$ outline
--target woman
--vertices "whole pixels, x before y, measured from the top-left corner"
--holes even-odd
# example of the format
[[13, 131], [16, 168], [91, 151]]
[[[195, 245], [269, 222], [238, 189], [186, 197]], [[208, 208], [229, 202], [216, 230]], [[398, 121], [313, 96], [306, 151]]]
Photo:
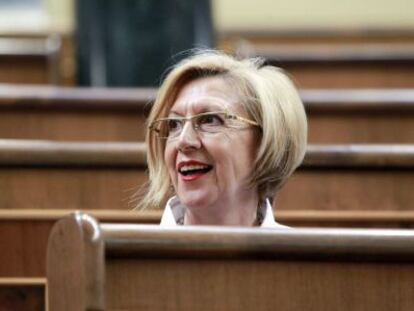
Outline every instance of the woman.
[[148, 120], [149, 128], [146, 139], [148, 147], [149, 189], [140, 207], [166, 206], [161, 222], [162, 226], [189, 225], [213, 225], [285, 227], [274, 222], [270, 201], [304, 158], [307, 135], [306, 115], [298, 93], [288, 77], [278, 68], [263, 65], [261, 59], [237, 60], [230, 56], [214, 51], [205, 51], [196, 54], [178, 63], [168, 75], [161, 86]]

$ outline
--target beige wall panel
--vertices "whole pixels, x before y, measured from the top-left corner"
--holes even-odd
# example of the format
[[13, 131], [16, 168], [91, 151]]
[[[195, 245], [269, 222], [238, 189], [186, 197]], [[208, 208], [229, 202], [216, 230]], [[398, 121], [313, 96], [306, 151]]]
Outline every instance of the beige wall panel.
[[379, 28], [414, 28], [414, 1], [408, 0], [398, 0], [394, 1], [384, 0], [372, 0], [360, 1], [356, 0], [344, 1], [315, 0], [311, 1], [294, 0], [288, 1], [260, 0], [256, 1], [244, 0], [213, 0], [215, 23], [218, 31], [229, 30], [262, 30], [307, 29], [312, 28], [316, 29], [325, 28], [331, 29], [340, 28], [354, 29]]

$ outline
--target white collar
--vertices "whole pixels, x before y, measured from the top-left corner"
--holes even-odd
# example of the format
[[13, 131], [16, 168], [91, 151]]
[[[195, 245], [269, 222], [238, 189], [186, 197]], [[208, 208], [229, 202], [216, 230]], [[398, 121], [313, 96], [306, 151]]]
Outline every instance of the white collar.
[[[182, 205], [177, 196], [174, 196], [168, 200], [161, 219], [160, 226], [165, 227], [178, 226], [183, 224], [184, 220], [185, 211], [186, 207]], [[260, 228], [290, 228], [288, 227], [277, 223], [274, 219], [272, 207], [268, 198], [264, 201], [260, 206], [258, 213], [258, 217], [260, 224]]]

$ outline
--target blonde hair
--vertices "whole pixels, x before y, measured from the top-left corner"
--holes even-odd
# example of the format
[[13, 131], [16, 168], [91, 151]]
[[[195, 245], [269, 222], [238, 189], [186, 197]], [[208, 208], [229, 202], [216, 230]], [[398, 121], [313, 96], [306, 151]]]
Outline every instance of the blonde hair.
[[[159, 118], [166, 117], [169, 111], [183, 86], [190, 82], [203, 77], [216, 76], [223, 77], [240, 95], [243, 107], [253, 120], [260, 124], [261, 130], [261, 140], [255, 161], [251, 182], [256, 185], [261, 199], [265, 197], [273, 197], [302, 161], [305, 153], [307, 138], [307, 124], [305, 111], [299, 95], [294, 85], [284, 72], [279, 68], [263, 65], [264, 61], [258, 58], [239, 60], [220, 52], [211, 50], [198, 52], [178, 63], [166, 77], [160, 88], [148, 119], [148, 124]], [[172, 194], [172, 186], [164, 158], [165, 142], [157, 138], [151, 130], [146, 133], [146, 140], [148, 151], [149, 184], [145, 195], [138, 207], [142, 208], [163, 206]]]

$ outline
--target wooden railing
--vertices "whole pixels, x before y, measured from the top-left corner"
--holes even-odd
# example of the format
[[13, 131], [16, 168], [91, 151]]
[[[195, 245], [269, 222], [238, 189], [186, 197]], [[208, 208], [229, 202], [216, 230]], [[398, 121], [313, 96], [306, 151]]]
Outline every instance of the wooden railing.
[[[414, 283], [414, 232], [405, 230], [302, 229], [268, 230], [208, 227], [200, 228], [161, 229], [157, 226], [122, 224], [100, 224], [90, 216], [79, 213], [58, 222], [52, 231], [48, 246], [47, 271], [50, 310], [139, 310], [143, 309], [166, 310], [266, 310], [278, 308], [282, 310], [323, 310], [327, 305], [335, 306], [335, 310], [408, 310], [414, 307], [411, 294]], [[398, 283], [398, 296], [394, 291]]]

